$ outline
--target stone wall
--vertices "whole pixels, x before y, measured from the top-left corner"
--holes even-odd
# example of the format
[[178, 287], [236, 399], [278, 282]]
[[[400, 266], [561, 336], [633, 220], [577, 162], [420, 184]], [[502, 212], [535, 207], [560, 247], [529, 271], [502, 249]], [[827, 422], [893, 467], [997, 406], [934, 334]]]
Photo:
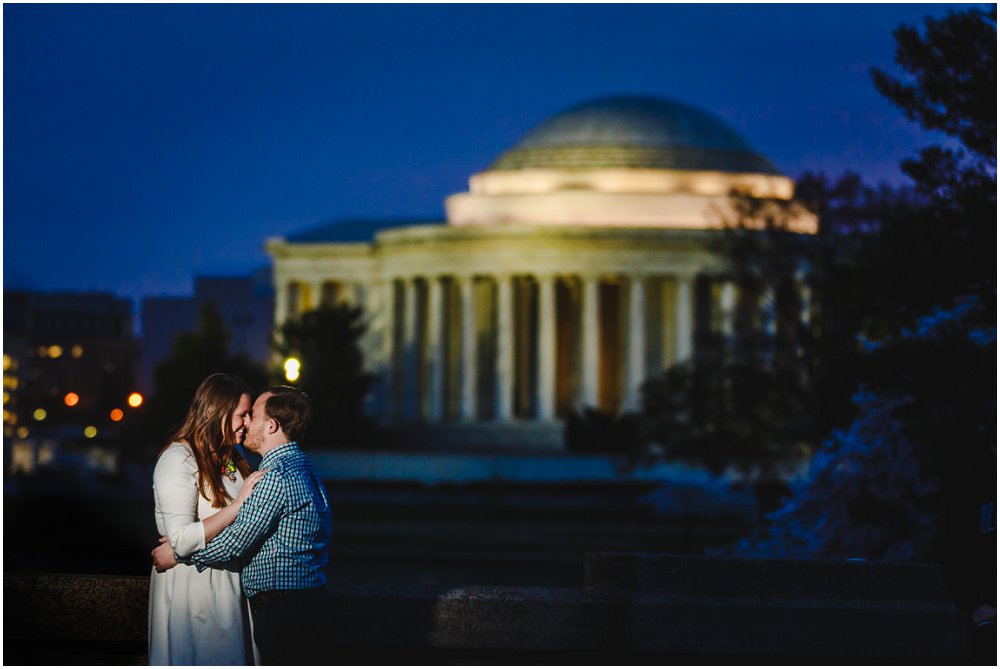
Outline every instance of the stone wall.
[[[329, 589], [333, 628], [323, 643], [329, 647], [331, 664], [488, 663], [492, 664], [551, 663], [609, 664], [718, 662], [786, 663], [963, 662], [971, 656], [964, 615], [952, 605], [939, 570], [936, 566], [712, 558], [604, 553], [587, 555], [584, 588], [442, 587], [338, 587]], [[147, 578], [8, 573], [4, 575], [4, 664], [140, 664], [146, 662]]]

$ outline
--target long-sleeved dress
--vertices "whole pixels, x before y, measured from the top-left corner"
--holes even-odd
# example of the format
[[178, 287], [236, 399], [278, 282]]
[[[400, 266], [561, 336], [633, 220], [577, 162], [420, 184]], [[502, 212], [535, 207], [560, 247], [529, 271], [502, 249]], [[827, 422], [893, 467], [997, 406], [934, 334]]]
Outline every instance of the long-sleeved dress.
[[[247, 603], [241, 589], [238, 564], [225, 565], [199, 572], [193, 565], [179, 564], [163, 573], [151, 572], [149, 607], [149, 664], [154, 665], [252, 665], [254, 660]], [[185, 557], [206, 546], [203, 519], [218, 512], [198, 490], [196, 461], [188, 445], [174, 442], [161, 455], [154, 470], [155, 522], [160, 535], [167, 536], [177, 555]], [[237, 471], [235, 483], [224, 477], [225, 488], [234, 499], [242, 486], [242, 478]]]

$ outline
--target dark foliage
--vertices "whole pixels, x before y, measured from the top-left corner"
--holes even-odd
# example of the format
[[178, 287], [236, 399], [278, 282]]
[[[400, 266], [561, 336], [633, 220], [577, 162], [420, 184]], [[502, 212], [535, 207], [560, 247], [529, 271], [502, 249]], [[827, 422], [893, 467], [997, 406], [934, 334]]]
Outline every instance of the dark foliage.
[[808, 454], [811, 435], [810, 407], [806, 406], [807, 395], [802, 392], [801, 378], [794, 370], [765, 367], [748, 363], [727, 362], [723, 357], [712, 357], [698, 362], [674, 366], [661, 377], [647, 382], [642, 389], [644, 407], [642, 433], [645, 442], [656, 444], [663, 448], [667, 458], [704, 466], [717, 475], [731, 467], [747, 473], [773, 474], [784, 466], [794, 465]]
[[564, 443], [568, 451], [578, 453], [595, 453], [634, 456], [638, 454], [640, 449], [639, 422], [638, 416], [634, 414], [618, 414], [603, 412], [587, 407], [582, 412], [570, 411], [565, 420]]
[[[840, 239], [844, 250], [834, 251], [825, 265], [827, 290], [822, 303], [820, 346], [829, 377], [842, 375], [845, 384], [864, 390], [856, 395], [858, 411], [847, 429], [834, 431], [816, 458], [809, 478], [759, 535], [753, 551], [783, 555], [943, 561], [957, 601], [968, 607], [995, 600], [995, 532], [984, 535], [979, 526], [981, 504], [996, 501], [996, 8], [989, 13], [973, 10], [926, 22], [926, 36], [906, 27], [898, 30], [898, 60], [913, 78], [903, 83], [876, 71], [875, 84], [911, 117], [930, 129], [948, 132], [959, 145], [929, 147], [902, 166], [914, 183], [914, 196], [875, 209], [873, 219]], [[830, 191], [817, 179], [818, 201], [829, 207]], [[836, 341], [847, 344], [838, 358]]]
[[215, 305], [207, 304], [200, 310], [198, 330], [182, 333], [175, 338], [172, 354], [155, 368], [153, 377], [154, 391], [142, 407], [140, 420], [134, 422], [124, 437], [131, 447], [126, 451], [142, 462], [151, 461], [173, 429], [181, 423], [199, 384], [213, 372], [226, 372], [238, 376], [254, 388], [262, 388], [269, 380], [265, 369], [247, 358], [244, 354], [230, 355], [228, 349], [230, 336]]
[[[811, 329], [802, 322], [798, 285], [809, 281], [805, 273], [814, 250], [813, 239], [789, 231], [807, 212], [797, 203], [756, 199], [734, 193], [731, 210], [723, 214], [727, 228], [716, 250], [731, 260], [732, 273], [728, 278], [739, 285], [742, 295], [734, 319], [733, 333], [699, 332], [696, 358], [676, 366], [643, 384], [642, 439], [654, 453], [662, 451], [665, 458], [704, 466], [717, 475], [731, 467], [743, 472], [771, 476], [807, 457], [816, 438], [815, 408], [810, 392], [811, 367], [805, 353], [811, 350]], [[766, 287], [773, 291], [768, 308], [773, 334], [763, 332], [757, 316]]]
[[901, 26], [894, 34], [897, 41], [897, 61], [914, 79], [906, 82], [895, 79], [876, 69], [872, 74], [877, 89], [903, 110], [907, 117], [930, 130], [940, 130], [959, 139], [968, 149], [983, 156], [996, 158], [996, 6], [986, 12], [978, 9], [951, 14], [940, 20], [925, 20], [925, 36], [910, 26]]
[[[374, 424], [364, 413], [365, 400], [375, 378], [364, 370], [363, 355], [359, 347], [359, 341], [365, 330], [362, 310], [357, 307], [342, 304], [303, 313], [299, 318], [287, 321], [281, 328], [275, 348], [284, 357], [295, 356], [301, 363], [301, 376], [293, 383], [308, 394], [312, 402], [313, 415], [306, 442], [311, 448], [350, 448], [370, 445], [375, 437]], [[275, 380], [284, 384], [284, 378]]]

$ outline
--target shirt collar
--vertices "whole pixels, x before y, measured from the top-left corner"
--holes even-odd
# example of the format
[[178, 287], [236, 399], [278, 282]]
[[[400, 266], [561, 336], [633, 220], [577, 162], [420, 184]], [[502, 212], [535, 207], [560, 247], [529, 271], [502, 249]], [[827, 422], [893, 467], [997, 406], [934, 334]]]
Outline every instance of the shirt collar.
[[277, 446], [267, 453], [262, 459], [260, 464], [260, 468], [264, 467], [265, 463], [275, 459], [280, 458], [282, 454], [278, 451], [289, 452], [290, 448], [288, 447], [297, 448], [298, 445], [296, 441], [289, 441]]

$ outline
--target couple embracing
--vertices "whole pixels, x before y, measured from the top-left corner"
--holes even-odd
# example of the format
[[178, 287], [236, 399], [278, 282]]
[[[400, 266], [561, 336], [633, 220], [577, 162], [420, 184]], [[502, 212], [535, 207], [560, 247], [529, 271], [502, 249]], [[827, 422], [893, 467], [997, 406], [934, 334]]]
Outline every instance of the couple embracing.
[[[297, 445], [311, 414], [308, 398], [295, 388], [275, 387], [262, 392], [251, 406], [251, 391], [241, 380], [226, 374], [212, 374], [200, 384], [184, 422], [161, 451], [154, 472], [155, 515], [161, 543], [153, 552], [149, 610], [149, 662], [154, 665], [314, 664], [320, 660], [315, 643], [324, 638], [326, 566], [331, 529], [330, 509], [325, 491], [313, 464]], [[254, 472], [235, 446], [245, 434], [245, 447], [262, 456], [259, 471]]]

